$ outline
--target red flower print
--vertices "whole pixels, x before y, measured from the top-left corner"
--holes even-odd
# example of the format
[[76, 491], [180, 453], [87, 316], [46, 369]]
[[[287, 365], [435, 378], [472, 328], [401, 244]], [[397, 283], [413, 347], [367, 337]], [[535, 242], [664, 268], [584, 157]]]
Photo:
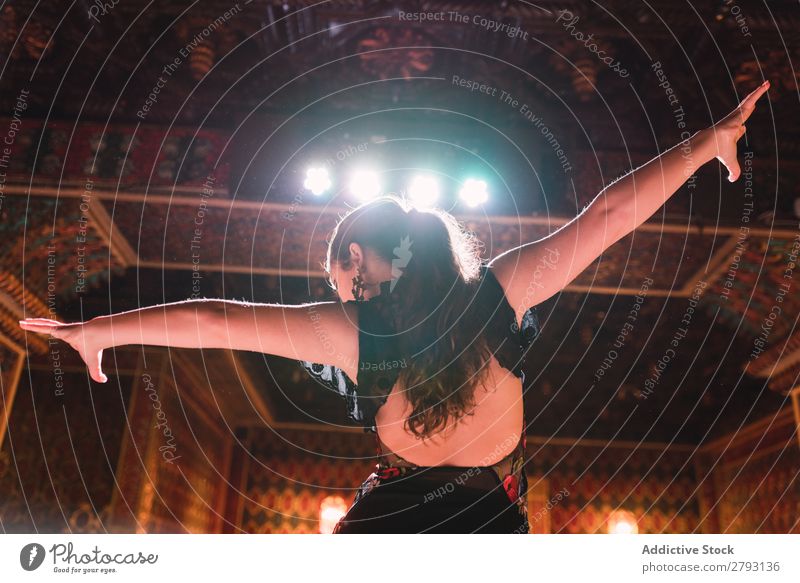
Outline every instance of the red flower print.
[[400, 475], [400, 470], [396, 467], [390, 467], [386, 468], [378, 469], [377, 475], [382, 479], [387, 479], [395, 477]]
[[519, 495], [518, 493], [519, 481], [516, 475], [512, 474], [508, 474], [503, 481], [503, 485], [511, 501], [514, 502], [516, 501]]

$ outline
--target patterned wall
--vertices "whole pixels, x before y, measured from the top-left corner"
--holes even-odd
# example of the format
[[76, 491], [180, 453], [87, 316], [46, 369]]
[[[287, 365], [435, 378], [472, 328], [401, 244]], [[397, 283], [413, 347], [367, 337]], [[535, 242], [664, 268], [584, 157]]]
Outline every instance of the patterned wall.
[[[799, 455], [792, 416], [783, 411], [780, 424], [769, 431], [770, 439], [761, 440], [746, 461], [715, 450], [647, 443], [633, 444], [573, 443], [528, 437], [529, 515], [532, 533], [606, 533], [609, 516], [613, 510], [627, 510], [635, 515], [640, 533], [797, 532], [799, 497], [797, 477]], [[318, 533], [319, 506], [323, 498], [336, 493], [351, 504], [356, 486], [372, 471], [373, 440], [366, 434], [305, 430], [250, 429], [247, 436], [248, 449], [239, 453], [242, 495], [232, 493], [231, 532], [272, 533]], [[760, 435], [757, 422], [741, 431], [755, 445], [751, 435]], [[707, 472], [709, 467], [717, 468], [710, 477]]]
[[125, 419], [123, 404], [128, 396], [129, 383], [122, 376], [121, 387], [101, 386], [93, 383], [90, 387], [85, 373], [66, 372], [63, 377], [65, 389], [63, 396], [55, 394], [56, 378], [52, 369], [41, 367], [23, 372], [0, 456], [0, 530], [7, 533], [49, 533], [102, 531], [107, 519], [107, 507], [113, 495], [114, 476]]
[[[640, 519], [640, 532], [680, 533], [696, 530], [698, 522], [698, 506], [692, 495], [695, 481], [690, 456], [685, 448], [655, 449], [647, 445], [641, 449], [613, 447], [603, 452], [601, 446], [539, 445], [533, 437], [528, 440], [529, 468], [529, 512], [532, 532], [588, 533], [601, 531], [610, 511], [623, 508], [633, 511]], [[244, 496], [239, 497], [238, 524], [245, 532], [264, 533], [303, 533], [318, 532], [319, 504], [326, 495], [339, 494], [350, 504], [354, 494], [353, 489], [373, 470], [370, 456], [374, 454], [374, 442], [369, 435], [306, 430], [251, 430], [248, 437], [250, 455], [243, 485]]]
[[540, 477], [547, 478], [551, 495], [561, 491], [568, 493], [550, 512], [550, 533], [603, 533], [607, 531], [609, 514], [615, 510], [628, 510], [636, 516], [640, 533], [685, 533], [694, 531], [698, 524], [698, 505], [693, 493], [695, 483], [690, 447], [669, 447], [646, 443], [636, 444], [556, 444], [529, 438], [528, 452], [532, 485]]
[[717, 441], [703, 453], [701, 466], [706, 470], [698, 474], [707, 502], [704, 511], [710, 518], [707, 533], [800, 533], [800, 456], [793, 413], [788, 404], [776, 416], [770, 416], [743, 429], [735, 439], [725, 438]]
[[25, 356], [24, 350], [0, 332], [0, 449], [5, 441], [7, 424], [13, 407], [14, 398], [19, 386], [19, 381], [24, 364]]
[[237, 528], [250, 533], [319, 533], [318, 523], [320, 503], [326, 496], [337, 495], [351, 503], [355, 494], [355, 489], [372, 471], [374, 464], [371, 458], [375, 453], [374, 440], [368, 434], [286, 429], [278, 431], [267, 429], [249, 430], [247, 437], [248, 451], [240, 451], [244, 464], [243, 496], [237, 496], [235, 506]]
[[[176, 367], [174, 377], [165, 351], [149, 350], [144, 356], [135, 350], [118, 349], [103, 362], [110, 381], [106, 386], [90, 382], [75, 357], [66, 357], [60, 366], [63, 370], [64, 395], [57, 394], [58, 375], [44, 358], [33, 361], [32, 368], [24, 369], [0, 456], [0, 532], [40, 533], [113, 532], [221, 532], [228, 485], [230, 438], [193, 377], [191, 367]], [[151, 388], [142, 380], [149, 373]]]
[[[328, 495], [340, 495], [349, 505], [360, 482], [373, 470], [374, 439], [366, 433], [253, 427], [233, 435], [220, 422], [188, 366], [169, 369], [167, 357], [150, 354], [146, 365], [119, 376], [123, 381], [119, 390], [81, 388], [87, 381], [77, 373], [68, 373], [70, 390], [60, 399], [53, 394], [53, 372], [41, 366], [25, 372], [0, 458], [0, 524], [5, 532], [179, 532], [317, 533], [320, 502]], [[785, 407], [778, 416], [762, 419], [697, 451], [687, 446], [566, 441], [528, 437], [529, 512], [532, 533], [605, 533], [610, 512], [623, 508], [636, 516], [640, 533], [798, 533], [800, 502], [797, 477], [800, 459], [791, 407]], [[166, 416], [173, 441], [159, 428], [154, 394]], [[172, 442], [176, 463], [167, 462], [162, 448]], [[155, 389], [145, 389], [144, 376], [148, 373]], [[126, 366], [137, 364], [128, 357]]]
[[125, 435], [118, 472], [119, 489], [112, 503], [113, 530], [120, 532], [184, 533], [221, 532], [229, 470], [230, 437], [224, 429], [212, 403], [205, 398], [201, 387], [191, 375], [194, 371], [188, 366], [169, 366], [170, 356], [164, 351], [139, 362], [135, 375], [128, 415], [131, 431]]

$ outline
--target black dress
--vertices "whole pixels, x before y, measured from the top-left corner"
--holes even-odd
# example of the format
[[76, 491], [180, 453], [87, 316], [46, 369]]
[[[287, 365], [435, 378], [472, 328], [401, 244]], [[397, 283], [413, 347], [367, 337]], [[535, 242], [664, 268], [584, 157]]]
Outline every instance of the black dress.
[[[393, 324], [398, 290], [391, 291], [389, 282], [383, 282], [380, 294], [367, 301], [357, 302], [359, 313], [359, 365], [356, 384], [339, 368], [331, 365], [299, 361], [310, 374], [327, 388], [337, 391], [346, 400], [348, 417], [376, 436], [377, 462], [374, 472], [361, 483], [350, 509], [334, 528], [334, 533], [528, 533], [527, 498], [527, 481], [525, 471], [525, 419], [520, 438], [512, 452], [496, 463], [482, 466], [418, 466], [390, 451], [378, 438], [375, 416], [391, 391], [403, 365], [391, 347], [396, 335]], [[482, 266], [470, 317], [480, 318], [491, 349], [500, 364], [522, 380], [525, 391], [525, 376], [522, 368], [529, 348], [539, 334], [539, 322], [535, 307], [526, 311], [520, 328], [502, 287], [484, 262]]]

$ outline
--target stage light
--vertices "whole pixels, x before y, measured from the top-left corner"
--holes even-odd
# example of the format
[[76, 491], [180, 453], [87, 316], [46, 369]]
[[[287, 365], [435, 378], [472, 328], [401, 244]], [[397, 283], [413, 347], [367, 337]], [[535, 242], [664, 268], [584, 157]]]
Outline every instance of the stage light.
[[638, 526], [636, 517], [632, 512], [624, 510], [617, 510], [612, 512], [608, 520], [608, 534], [638, 534]]
[[439, 187], [438, 182], [433, 176], [425, 175], [418, 175], [413, 179], [409, 188], [409, 196], [418, 206], [427, 207], [433, 206], [439, 198]]
[[347, 512], [347, 505], [344, 499], [339, 496], [328, 496], [321, 501], [320, 510], [320, 533], [325, 534], [331, 534], [336, 524]]
[[307, 170], [304, 185], [305, 188], [310, 191], [316, 196], [318, 196], [326, 192], [331, 186], [331, 180], [327, 169], [323, 167], [312, 167]]
[[381, 188], [380, 182], [377, 172], [366, 170], [359, 170], [354, 173], [350, 182], [350, 190], [352, 194], [360, 200], [365, 201], [376, 197], [380, 194]]
[[488, 199], [487, 185], [485, 181], [474, 179], [466, 179], [459, 194], [460, 198], [470, 207], [475, 207], [485, 203]]

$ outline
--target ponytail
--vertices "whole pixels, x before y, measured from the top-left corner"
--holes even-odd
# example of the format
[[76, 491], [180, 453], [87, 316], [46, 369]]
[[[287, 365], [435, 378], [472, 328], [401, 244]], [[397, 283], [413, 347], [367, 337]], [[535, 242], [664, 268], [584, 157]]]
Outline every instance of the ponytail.
[[482, 324], [466, 313], [474, 297], [473, 281], [477, 279], [480, 267], [479, 244], [449, 213], [434, 209], [417, 209], [395, 196], [385, 196], [359, 206], [343, 217], [334, 230], [328, 249], [327, 272], [333, 262], [349, 267], [349, 244], [354, 241], [370, 249], [392, 265], [392, 294], [398, 294], [393, 304], [398, 306], [398, 313], [392, 315], [397, 341], [398, 358], [407, 358], [412, 365], [401, 370], [399, 379], [413, 408], [412, 413], [406, 422], [406, 429], [421, 439], [445, 428], [450, 418], [459, 419], [472, 407], [475, 385], [484, 378], [483, 368], [492, 356], [480, 332]]

